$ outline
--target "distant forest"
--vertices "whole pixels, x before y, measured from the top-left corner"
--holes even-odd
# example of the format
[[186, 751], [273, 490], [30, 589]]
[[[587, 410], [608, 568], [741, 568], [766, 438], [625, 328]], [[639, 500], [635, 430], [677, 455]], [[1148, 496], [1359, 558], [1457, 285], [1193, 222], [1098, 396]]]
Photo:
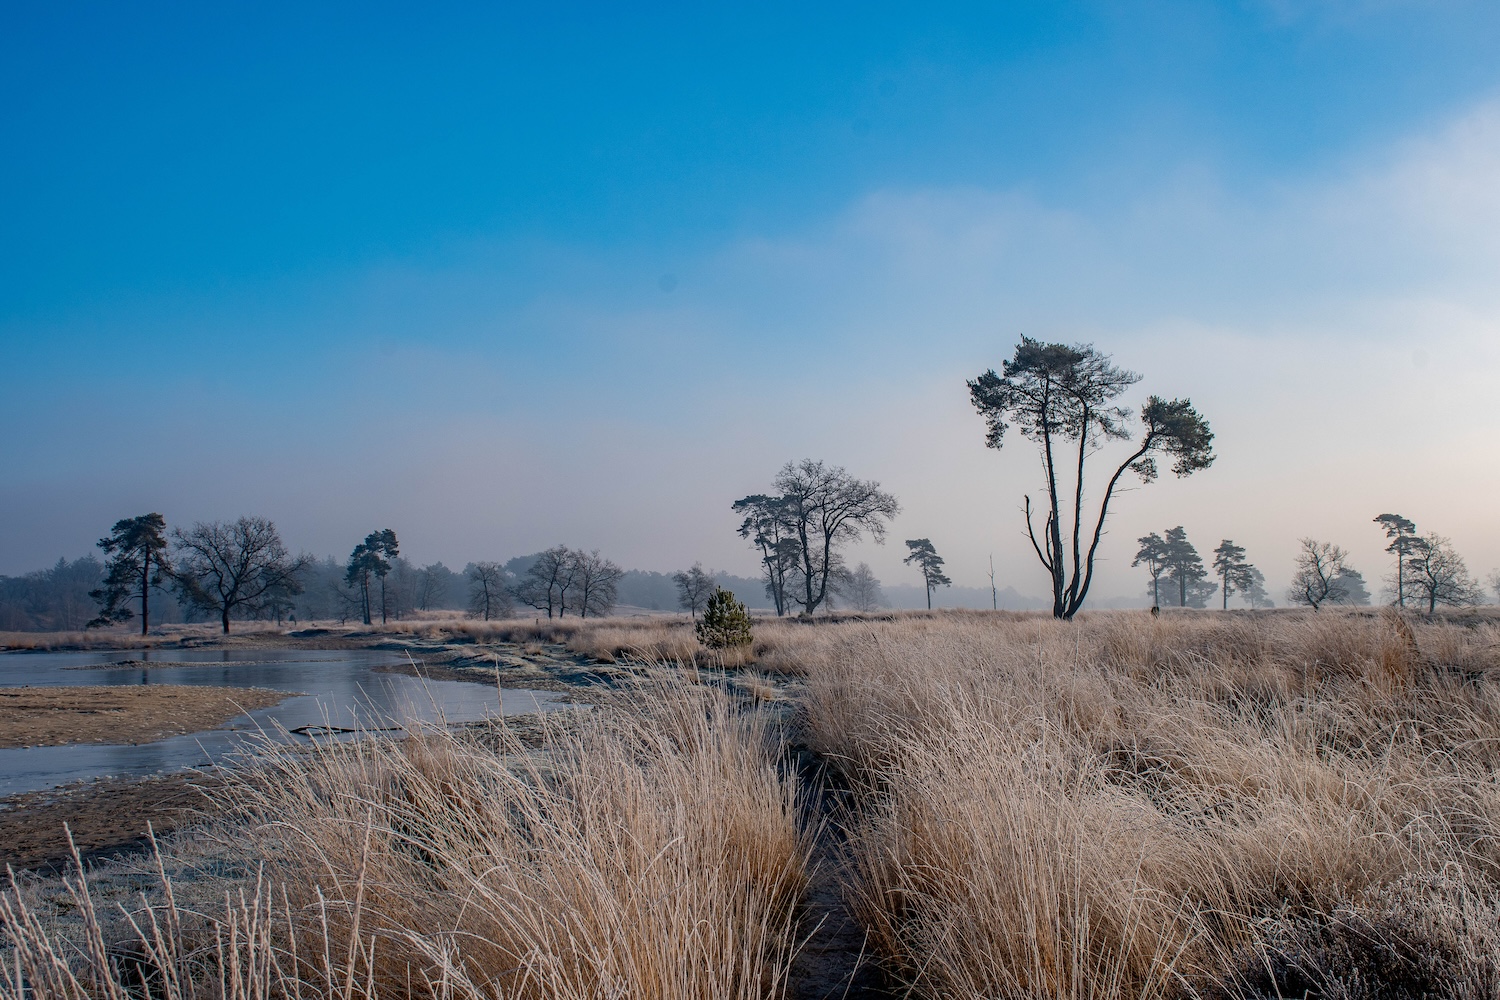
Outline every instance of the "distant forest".
[[[91, 555], [71, 561], [61, 559], [49, 568], [11, 577], [0, 575], [0, 631], [69, 631], [83, 629], [99, 610], [89, 592], [99, 588], [105, 576], [105, 565]], [[470, 605], [469, 565], [456, 571], [439, 562], [420, 567], [406, 559], [397, 558], [387, 580], [389, 608], [395, 618], [407, 618], [418, 612], [450, 610], [460, 614]], [[356, 620], [347, 603], [346, 564], [332, 556], [307, 566], [300, 575], [304, 588], [281, 613], [286, 620]], [[678, 590], [672, 574], [628, 569], [618, 583], [617, 600], [619, 607], [658, 611], [679, 611]], [[152, 595], [152, 622], [167, 624], [204, 620], [204, 614], [180, 602], [170, 589]], [[731, 591], [751, 609], [770, 610], [762, 581], [725, 573], [712, 573], [718, 584]], [[519, 579], [538, 557], [534, 554], [511, 559], [503, 565], [509, 578]], [[257, 617], [266, 618], [275, 612], [266, 612]]]

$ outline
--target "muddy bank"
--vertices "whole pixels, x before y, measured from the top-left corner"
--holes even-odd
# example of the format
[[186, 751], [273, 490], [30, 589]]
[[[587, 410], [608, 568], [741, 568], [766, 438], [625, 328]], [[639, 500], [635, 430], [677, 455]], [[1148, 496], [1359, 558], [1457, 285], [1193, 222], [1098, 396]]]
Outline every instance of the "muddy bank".
[[146, 685], [123, 687], [30, 687], [0, 688], [0, 748], [43, 747], [82, 743], [113, 744], [141, 744], [219, 727], [227, 721], [252, 710], [273, 706], [292, 696], [292, 692], [245, 688], [168, 685]]
[[201, 820], [210, 806], [204, 790], [213, 787], [213, 779], [195, 773], [181, 773], [138, 779], [104, 779], [80, 785], [0, 799], [0, 864], [20, 869], [46, 869], [64, 866], [72, 859], [67, 837], [68, 830], [86, 862], [139, 851], [147, 846], [148, 829], [161, 836]]

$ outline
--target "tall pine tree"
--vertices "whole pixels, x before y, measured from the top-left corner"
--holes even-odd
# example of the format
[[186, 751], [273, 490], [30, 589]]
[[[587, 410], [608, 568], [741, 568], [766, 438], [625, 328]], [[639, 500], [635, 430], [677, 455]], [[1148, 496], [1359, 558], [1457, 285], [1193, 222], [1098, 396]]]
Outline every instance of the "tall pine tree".
[[85, 627], [98, 627], [128, 621], [135, 615], [127, 603], [138, 599], [140, 606], [141, 634], [145, 635], [149, 628], [149, 595], [153, 588], [160, 589], [171, 572], [164, 518], [158, 512], [117, 521], [108, 537], [101, 539], [97, 544], [107, 555], [106, 576], [101, 586], [88, 594], [99, 604], [99, 614]]

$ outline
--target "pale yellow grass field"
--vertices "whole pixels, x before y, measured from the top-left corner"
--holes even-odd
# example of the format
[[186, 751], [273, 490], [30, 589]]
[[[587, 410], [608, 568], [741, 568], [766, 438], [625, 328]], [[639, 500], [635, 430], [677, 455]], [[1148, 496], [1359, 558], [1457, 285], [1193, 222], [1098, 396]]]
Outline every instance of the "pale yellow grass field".
[[[1365, 997], [1500, 997], [1500, 623], [1483, 615], [1432, 621], [1371, 612], [1267, 615], [1097, 613], [1070, 624], [1019, 614], [926, 614], [820, 624], [758, 623], [754, 670], [678, 670], [553, 727], [541, 746], [498, 735], [498, 747], [447, 736], [329, 745], [311, 755], [287, 754], [229, 786], [220, 834], [263, 867], [262, 881], [213, 920], [158, 909], [138, 948], [169, 996], [780, 997], [807, 920], [796, 917], [817, 825], [799, 810], [799, 779], [780, 760], [793, 743], [810, 748], [852, 793], [838, 821], [847, 835], [845, 883], [878, 960], [901, 995], [950, 998]], [[125, 996], [102, 937], [70, 953], [10, 896], [1, 915], [12, 946], [0, 998]], [[421, 622], [411, 626], [486, 641], [542, 642], [687, 663], [687, 622], [602, 620], [584, 624]], [[26, 995], [21, 980], [62, 984]]]
[[1184, 995], [1337, 995], [1352, 984], [1387, 981], [1416, 994], [1496, 996], [1500, 858], [1500, 627], [1407, 623], [1392, 616], [1327, 614], [1278, 616], [1098, 616], [1072, 625], [1043, 619], [875, 624], [830, 633], [806, 658], [805, 737], [860, 790], [850, 819], [859, 906], [883, 953], [905, 981], [930, 996], [1150, 997]]

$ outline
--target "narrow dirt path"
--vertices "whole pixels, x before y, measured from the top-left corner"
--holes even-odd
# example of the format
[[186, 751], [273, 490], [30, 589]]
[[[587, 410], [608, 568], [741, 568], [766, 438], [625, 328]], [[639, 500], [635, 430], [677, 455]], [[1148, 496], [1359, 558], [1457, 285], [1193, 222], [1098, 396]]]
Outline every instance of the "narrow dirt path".
[[866, 935], [847, 902], [845, 888], [848, 881], [843, 851], [844, 837], [834, 821], [848, 793], [835, 786], [816, 757], [806, 751], [797, 751], [798, 767], [810, 791], [807, 822], [818, 829], [812, 859], [813, 879], [806, 898], [802, 933], [807, 937], [791, 969], [787, 1000], [890, 1000], [898, 995], [890, 990], [867, 944]]

